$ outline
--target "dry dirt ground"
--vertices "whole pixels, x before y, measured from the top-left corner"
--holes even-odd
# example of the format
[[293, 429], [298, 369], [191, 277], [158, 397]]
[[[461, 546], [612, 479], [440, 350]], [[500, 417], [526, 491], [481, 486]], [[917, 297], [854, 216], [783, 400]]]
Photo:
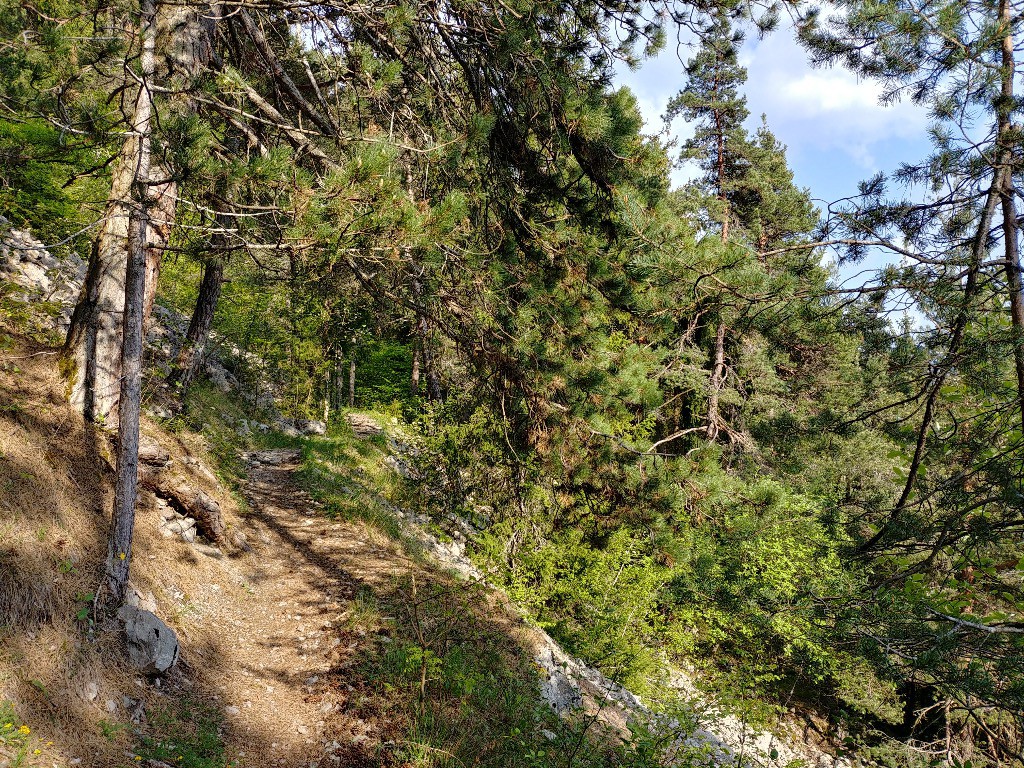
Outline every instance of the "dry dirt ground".
[[[361, 695], [359, 689], [345, 682], [344, 670], [371, 644], [378, 645], [386, 635], [367, 634], [355, 615], [361, 593], [388, 591], [399, 576], [417, 567], [381, 534], [360, 524], [330, 521], [319, 514], [312, 500], [292, 482], [299, 458], [296, 451], [276, 450], [251, 455], [249, 478], [243, 492], [251, 507], [242, 527], [254, 550], [232, 564], [236, 578], [233, 586], [213, 590], [204, 600], [204, 633], [220, 635], [221, 641], [196, 653], [189, 666], [204, 671], [226, 706], [228, 753], [242, 756], [244, 765], [301, 765], [324, 760], [351, 765], [359, 745], [377, 741], [372, 724], [345, 714], [350, 697]], [[261, 754], [252, 754], [253, 743], [264, 745]]]
[[[393, 592], [398, 580], [419, 568], [397, 544], [369, 525], [327, 519], [293, 481], [298, 452], [283, 449], [250, 455], [242, 502], [208, 481], [201, 437], [169, 434], [150, 422], [145, 430], [171, 452], [176, 462], [196, 467], [198, 481], [219, 499], [230, 526], [244, 534], [251, 551], [221, 550], [159, 535], [159, 514], [152, 495], [142, 494], [137, 522], [132, 581], [138, 592], [155, 603], [155, 612], [178, 632], [182, 650], [181, 663], [162, 681], [145, 680], [125, 664], [117, 623], [88, 620], [89, 598], [102, 573], [111, 492], [110, 441], [105, 433], [84, 427], [66, 405], [52, 352], [27, 343], [0, 356], [0, 617], [0, 704], [7, 701], [32, 733], [24, 766], [114, 766], [147, 764], [132, 751], [146, 734], [191, 728], [183, 710], [206, 711], [219, 726], [226, 759], [239, 766], [377, 765], [372, 755], [390, 728], [386, 721], [368, 722], [353, 713], [372, 711], [363, 705], [376, 694], [352, 668], [390, 643], [385, 620], [370, 615], [365, 597]], [[0, 742], [0, 766], [15, 762]]]

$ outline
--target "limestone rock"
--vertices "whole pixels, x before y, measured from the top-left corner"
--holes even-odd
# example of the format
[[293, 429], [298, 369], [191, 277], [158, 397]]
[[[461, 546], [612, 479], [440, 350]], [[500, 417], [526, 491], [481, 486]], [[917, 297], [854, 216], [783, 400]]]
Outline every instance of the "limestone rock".
[[157, 605], [156, 600], [152, 592], [143, 592], [130, 583], [125, 596], [125, 604], [135, 608], [153, 613], [157, 610]]
[[86, 263], [74, 255], [60, 258], [50, 252], [43, 243], [26, 230], [13, 228], [7, 219], [0, 215], [0, 276], [8, 280], [20, 289], [18, 299], [29, 302], [54, 302], [59, 308], [60, 312], [49, 320], [62, 332], [66, 331], [70, 321], [71, 311], [85, 277]]
[[324, 421], [316, 420], [308, 420], [303, 423], [301, 427], [300, 427], [304, 434], [322, 436], [326, 434], [327, 430], [327, 426]]
[[403, 459], [397, 456], [389, 455], [384, 460], [385, 465], [402, 477], [406, 479], [418, 479], [419, 475], [411, 465]]
[[349, 425], [356, 437], [362, 439], [383, 433], [383, 428], [377, 421], [370, 417], [362, 414], [350, 413], [345, 416], [346, 421]]
[[301, 453], [293, 449], [269, 449], [264, 451], [248, 453], [243, 456], [249, 463], [273, 466], [278, 466], [285, 465], [297, 462], [301, 459]]
[[165, 673], [177, 662], [179, 654], [178, 640], [174, 631], [150, 611], [143, 610], [125, 603], [118, 612], [118, 618], [123, 622], [128, 643], [128, 652], [130, 660], [142, 672], [153, 675]]

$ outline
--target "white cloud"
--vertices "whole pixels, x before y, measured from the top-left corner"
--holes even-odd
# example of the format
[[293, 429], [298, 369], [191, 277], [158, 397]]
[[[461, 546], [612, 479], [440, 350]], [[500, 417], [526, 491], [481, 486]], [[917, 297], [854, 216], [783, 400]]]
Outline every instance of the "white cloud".
[[[927, 120], [925, 111], [907, 102], [884, 107], [878, 103], [881, 89], [877, 83], [858, 79], [853, 73], [841, 67], [814, 69], [808, 64], [806, 54], [784, 29], [763, 40], [748, 39], [740, 59], [749, 72], [745, 90], [754, 126], [764, 113], [773, 132], [794, 152], [826, 153], [835, 157], [838, 164], [859, 168], [858, 176], [880, 170], [878, 158], [886, 143], [895, 140], [914, 140], [924, 136]], [[635, 72], [619, 72], [619, 82], [629, 86], [636, 95], [649, 132], [657, 133], [662, 130], [661, 116], [667, 102], [684, 84], [683, 67], [676, 55], [675, 46], [667, 50]], [[672, 134], [684, 140], [691, 132], [678, 120], [672, 128]]]
[[878, 145], [894, 139], [914, 139], [923, 136], [927, 123], [927, 116], [921, 107], [905, 102], [883, 107], [879, 102], [881, 88], [878, 83], [859, 79], [850, 71], [840, 67], [812, 69], [807, 62], [806, 53], [789, 37], [780, 33], [763, 40], [747, 42], [742, 59], [748, 70], [747, 96], [752, 115], [766, 114], [770, 127], [792, 147], [807, 145], [815, 149], [841, 152], [865, 171], [878, 171], [875, 155]]

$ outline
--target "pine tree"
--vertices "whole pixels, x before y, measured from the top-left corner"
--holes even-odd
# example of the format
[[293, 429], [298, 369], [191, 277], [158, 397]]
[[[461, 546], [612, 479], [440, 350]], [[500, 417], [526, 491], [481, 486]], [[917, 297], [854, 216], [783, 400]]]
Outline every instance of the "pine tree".
[[[892, 596], [891, 586], [908, 589], [915, 599], [901, 604], [916, 624], [889, 614], [886, 644], [895, 665], [906, 659], [927, 659], [930, 674], [952, 710], [982, 695], [996, 711], [1019, 712], [1021, 698], [1007, 670], [1020, 659], [1019, 629], [1002, 614], [1013, 610], [1009, 579], [992, 569], [992, 563], [1019, 549], [1018, 536], [1024, 472], [1024, 318], [1015, 181], [1021, 172], [1017, 51], [1024, 21], [1008, 1], [945, 0], [924, 6], [899, 0], [889, 3], [840, 2], [832, 18], [812, 8], [801, 22], [802, 39], [818, 63], [840, 62], [883, 85], [885, 101], [908, 98], [927, 107], [932, 118], [932, 153], [921, 161], [903, 164], [891, 181], [880, 175], [863, 183], [855, 200], [834, 210], [826, 232], [845, 260], [857, 262], [872, 248], [887, 253], [898, 264], [881, 271], [871, 290], [912, 299], [924, 319], [924, 328], [906, 341], [920, 350], [892, 367], [893, 395], [863, 408], [868, 417], [881, 418], [906, 441], [898, 491], [870, 509], [857, 533], [859, 555], [878, 568], [873, 580], [879, 593]], [[986, 587], [969, 587], [971, 594], [985, 593], [985, 608], [973, 613], [955, 580], [951, 583], [943, 563], [966, 569], [990, 569]], [[1006, 746], [993, 736], [988, 746], [995, 761]], [[971, 729], [950, 719], [949, 728]]]
[[[698, 52], [686, 65], [687, 86], [671, 100], [665, 118], [667, 122], [679, 116], [694, 123], [694, 136], [683, 145], [682, 160], [695, 160], [704, 174], [689, 189], [701, 210], [700, 221], [710, 230], [717, 227], [721, 243], [717, 272], [736, 281], [737, 296], [754, 295], [763, 290], [767, 274], [751, 266], [751, 252], [756, 252], [767, 272], [784, 273], [789, 269], [776, 258], [769, 263], [764, 253], [802, 238], [816, 225], [816, 214], [806, 191], [796, 187], [786, 162], [785, 151], [764, 124], [752, 140], [744, 124], [749, 114], [741, 91], [747, 73], [738, 62], [738, 52], [744, 35], [733, 27], [731, 8], [715, 5], [702, 31]], [[728, 391], [727, 380], [731, 375], [733, 390], [737, 386], [735, 357], [741, 346], [748, 303], [717, 296], [716, 304], [698, 309], [706, 328], [700, 336], [710, 358], [708, 374], [705, 435], [712, 442], [724, 434], [733, 446], [750, 446], [751, 442], [737, 418], [742, 397]], [[723, 398], [729, 402], [730, 417], [724, 413]]]
[[702, 33], [698, 52], [687, 64], [685, 70], [687, 86], [669, 102], [665, 118], [667, 123], [680, 116], [688, 122], [695, 123], [694, 136], [684, 144], [682, 160], [696, 160], [704, 174], [701, 181], [717, 197], [718, 209], [710, 213], [718, 223], [723, 243], [729, 240], [730, 226], [735, 216], [733, 200], [750, 166], [752, 149], [744, 124], [748, 114], [745, 97], [739, 92], [747, 77], [746, 71], [738, 62], [738, 51], [743, 39], [742, 33], [734, 29], [726, 7], [716, 7], [711, 13], [710, 21]]

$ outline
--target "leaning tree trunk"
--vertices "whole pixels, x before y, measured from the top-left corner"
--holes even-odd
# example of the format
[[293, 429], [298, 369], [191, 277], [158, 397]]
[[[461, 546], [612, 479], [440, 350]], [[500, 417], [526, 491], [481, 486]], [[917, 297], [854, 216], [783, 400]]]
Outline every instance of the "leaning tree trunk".
[[194, 309], [184, 342], [175, 361], [173, 369], [168, 379], [169, 383], [180, 390], [180, 396], [184, 397], [190, 387], [204, 354], [216, 308], [223, 284], [224, 266], [222, 256], [213, 253], [204, 265], [203, 275]]
[[113, 517], [105, 578], [105, 584], [110, 602], [118, 606], [123, 600], [129, 573], [138, 483], [142, 359], [146, 272], [146, 240], [149, 222], [150, 141], [154, 109], [149, 87], [155, 71], [154, 38], [155, 16], [154, 0], [141, 0], [139, 29], [141, 79], [132, 120], [132, 138], [135, 169], [129, 195], [122, 206], [128, 213], [127, 254], [123, 297], [121, 373], [118, 414], [118, 439]]
[[[138, 150], [135, 136], [129, 138], [113, 164], [111, 187], [101, 226], [94, 242], [85, 284], [74, 313], [64, 347], [65, 368], [69, 381], [69, 401], [91, 422], [116, 424], [122, 371], [121, 361], [124, 303], [129, 255], [129, 228], [131, 187], [137, 171]], [[209, 6], [164, 2], [154, 12], [149, 34], [154, 59], [150, 81], [194, 80], [211, 57], [212, 25], [216, 16]], [[144, 242], [144, 273], [145, 295], [142, 305], [144, 324], [152, 311], [161, 259], [175, 222], [177, 189], [170, 169], [152, 159], [146, 191], [149, 212]], [[144, 90], [139, 97], [149, 102], [148, 110], [153, 113], [152, 91]], [[184, 93], [188, 87], [180, 85], [177, 90]]]

